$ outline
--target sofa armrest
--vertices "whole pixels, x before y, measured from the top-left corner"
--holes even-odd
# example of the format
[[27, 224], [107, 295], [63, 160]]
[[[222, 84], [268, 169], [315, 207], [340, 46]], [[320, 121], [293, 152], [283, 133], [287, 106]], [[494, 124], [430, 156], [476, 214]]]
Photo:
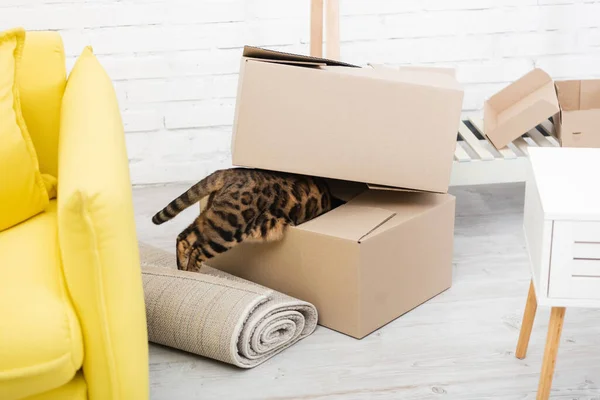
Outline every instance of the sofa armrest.
[[86, 48], [77, 61], [69, 77], [62, 103], [59, 145], [58, 209], [59, 237], [66, 281], [83, 330], [84, 346], [84, 362], [83, 369], [90, 399], [113, 400], [148, 399], [148, 346], [143, 292], [132, 200], [132, 194], [122, 121], [112, 83], [90, 48]]

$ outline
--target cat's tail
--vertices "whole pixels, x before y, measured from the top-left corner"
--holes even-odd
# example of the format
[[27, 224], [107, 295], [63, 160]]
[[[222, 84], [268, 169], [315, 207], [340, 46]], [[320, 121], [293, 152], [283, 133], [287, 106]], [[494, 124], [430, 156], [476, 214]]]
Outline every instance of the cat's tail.
[[159, 225], [173, 218], [184, 210], [212, 193], [221, 189], [225, 184], [229, 170], [219, 170], [198, 182], [172, 201], [160, 211], [153, 216], [152, 221], [154, 224]]

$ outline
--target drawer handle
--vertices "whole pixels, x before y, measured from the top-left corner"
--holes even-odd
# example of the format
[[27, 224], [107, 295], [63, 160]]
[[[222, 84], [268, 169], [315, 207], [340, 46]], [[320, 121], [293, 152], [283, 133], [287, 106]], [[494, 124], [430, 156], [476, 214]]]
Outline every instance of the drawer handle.
[[573, 277], [588, 278], [600, 278], [600, 259], [574, 259], [571, 269], [571, 274]]
[[600, 260], [600, 242], [584, 241], [574, 241], [572, 250], [573, 254], [573, 260]]

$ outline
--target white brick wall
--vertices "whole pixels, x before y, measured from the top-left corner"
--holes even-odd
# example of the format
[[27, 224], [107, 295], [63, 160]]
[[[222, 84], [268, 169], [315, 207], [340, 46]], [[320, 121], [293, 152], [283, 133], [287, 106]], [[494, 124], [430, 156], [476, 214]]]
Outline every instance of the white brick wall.
[[[0, 0], [0, 30], [19, 25], [31, 30], [60, 30], [64, 40], [70, 68], [84, 46], [90, 44], [114, 81], [123, 114], [132, 174], [135, 183], [153, 183], [180, 180], [195, 181], [215, 169], [230, 165], [229, 144], [241, 47], [248, 44], [295, 52], [308, 52], [309, 0]], [[396, 65], [420, 64], [457, 67], [458, 77], [466, 89], [464, 104], [465, 114], [479, 114], [484, 98], [537, 65], [544, 68], [555, 78], [577, 78], [600, 77], [600, 1], [548, 0], [341, 0], [342, 60], [363, 65], [369, 62]]]

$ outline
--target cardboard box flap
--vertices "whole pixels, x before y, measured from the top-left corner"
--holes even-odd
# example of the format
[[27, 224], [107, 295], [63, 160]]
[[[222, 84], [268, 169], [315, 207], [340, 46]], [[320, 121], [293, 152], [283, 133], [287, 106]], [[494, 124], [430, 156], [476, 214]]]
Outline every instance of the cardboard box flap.
[[575, 110], [579, 110], [580, 104], [580, 80], [570, 80], [568, 81], [559, 81], [555, 82], [555, 86], [560, 105], [561, 110], [568, 111]]
[[319, 69], [333, 71], [342, 74], [377, 79], [413, 86], [435, 87], [436, 88], [462, 91], [461, 86], [452, 74], [435, 72], [428, 68], [418, 69], [420, 68], [408, 69], [396, 69], [384, 67], [378, 68], [348, 68], [337, 66], [324, 66]]
[[402, 66], [395, 68], [387, 65], [381, 64], [374, 64], [368, 63], [367, 65], [374, 69], [392, 69], [402, 71], [414, 71], [418, 72], [439, 73], [451, 76], [451, 77], [455, 79], [456, 73], [454, 68], [446, 67], [440, 67], [418, 66]]
[[541, 69], [536, 68], [503, 89], [488, 99], [484, 105], [484, 132], [496, 148], [502, 148], [559, 111], [558, 99], [551, 77]]
[[356, 206], [348, 203], [329, 212], [298, 226], [297, 229], [342, 238], [348, 240], [359, 242], [364, 237], [393, 217], [395, 212], [375, 207]]
[[356, 207], [377, 207], [385, 209], [395, 213], [394, 218], [381, 225], [361, 238], [363, 242], [399, 225], [428, 211], [445, 203], [454, 201], [454, 196], [447, 194], [420, 192], [408, 192], [368, 190], [352, 199], [349, 205]]
[[600, 108], [600, 80], [568, 80], [564, 81], [556, 81], [555, 84], [557, 94], [561, 110], [565, 111], [584, 110], [595, 109]]
[[552, 82], [552, 78], [544, 71], [538, 68], [535, 68], [514, 82], [510, 84], [489, 98], [490, 105], [496, 109], [505, 109], [517, 103], [540, 88], [545, 84]]
[[262, 62], [276, 63], [278, 64], [295, 65], [309, 67], [317, 67], [326, 66], [326, 64], [321, 62], [311, 61], [303, 61], [285, 60], [263, 59], [252, 57], [245, 57], [246, 60], [256, 60]]
[[373, 190], [391, 191], [398, 192], [415, 192], [420, 193], [422, 192], [429, 193], [429, 191], [404, 188], [391, 186], [372, 184], [366, 184], [367, 188]]
[[580, 90], [580, 109], [585, 110], [596, 109], [600, 109], [600, 80], [596, 79], [592, 80], [582, 80]]
[[360, 68], [358, 66], [338, 61], [316, 57], [283, 52], [250, 46], [245, 46], [243, 52], [243, 56], [256, 59], [276, 61], [287, 62], [294, 62], [310, 64], [317, 64]]

